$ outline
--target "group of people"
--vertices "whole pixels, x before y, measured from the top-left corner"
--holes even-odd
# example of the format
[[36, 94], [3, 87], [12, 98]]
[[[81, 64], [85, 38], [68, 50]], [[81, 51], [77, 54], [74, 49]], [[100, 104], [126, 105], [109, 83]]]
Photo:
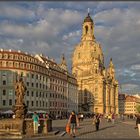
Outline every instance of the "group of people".
[[107, 122], [112, 122], [114, 125], [115, 121], [115, 114], [114, 113], [110, 113], [106, 116]]
[[[73, 137], [77, 136], [76, 135], [76, 128], [79, 127], [79, 121], [80, 121], [78, 116], [76, 115], [75, 111], [72, 111], [72, 112], [68, 120], [68, 122], [66, 126], [66, 129], [67, 133], [68, 133]], [[95, 114], [93, 118], [93, 124], [95, 124], [96, 131], [100, 130], [99, 129], [99, 127], [101, 120], [102, 115], [100, 114]], [[84, 118], [83, 115], [82, 117]]]
[[45, 118], [43, 119], [49, 119], [49, 115], [46, 113], [47, 114], [42, 114], [38, 115], [37, 112], [34, 112], [33, 117], [32, 115], [33, 122], [34, 134], [38, 134], [38, 128], [40, 124], [39, 123], [39, 119]]
[[[66, 127], [66, 132], [70, 134], [70, 136], [75, 137], [76, 135], [76, 130], [79, 126], [80, 121], [78, 115], [76, 115], [75, 111], [72, 111], [69, 117]], [[99, 129], [99, 125], [100, 127], [101, 120], [103, 116], [103, 115], [98, 113], [94, 115], [93, 119], [93, 123], [95, 126], [95, 131], [98, 131]], [[38, 133], [39, 119], [40, 117], [35, 111], [32, 117], [33, 121], [34, 134], [37, 134]], [[112, 122], [114, 125], [115, 119], [115, 115], [114, 113], [110, 113], [109, 115], [108, 113], [107, 120], [108, 122]], [[136, 130], [138, 127], [139, 135], [140, 137], [140, 115], [137, 114], [136, 117], [136, 128], [135, 126]], [[49, 116], [48, 115], [47, 113], [45, 118]], [[83, 115], [82, 117], [84, 118]]]

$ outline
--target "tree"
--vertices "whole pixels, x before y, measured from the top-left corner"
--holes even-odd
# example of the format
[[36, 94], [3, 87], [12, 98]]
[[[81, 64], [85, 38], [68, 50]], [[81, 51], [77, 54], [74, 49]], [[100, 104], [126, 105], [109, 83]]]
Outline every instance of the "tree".
[[136, 108], [137, 112], [140, 113], [140, 105], [137, 105]]

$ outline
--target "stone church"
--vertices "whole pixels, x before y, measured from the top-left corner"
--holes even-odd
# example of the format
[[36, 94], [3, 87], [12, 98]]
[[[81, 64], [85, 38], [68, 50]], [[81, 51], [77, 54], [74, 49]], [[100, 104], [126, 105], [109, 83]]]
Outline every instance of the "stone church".
[[79, 90], [78, 102], [79, 112], [86, 113], [114, 113], [118, 114], [118, 82], [115, 78], [115, 70], [112, 58], [110, 60], [108, 68], [105, 68], [104, 63], [104, 57], [100, 43], [97, 42], [94, 35], [94, 23], [88, 12], [87, 18], [86, 16], [85, 18], [82, 25], [82, 34], [80, 44], [76, 45], [74, 51], [72, 55], [72, 72], [75, 76], [77, 79]]

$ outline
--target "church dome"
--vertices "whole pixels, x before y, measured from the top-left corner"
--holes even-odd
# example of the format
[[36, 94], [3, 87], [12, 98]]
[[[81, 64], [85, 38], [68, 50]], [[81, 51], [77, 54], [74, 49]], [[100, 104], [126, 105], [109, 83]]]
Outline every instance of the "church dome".
[[93, 20], [91, 18], [89, 12], [87, 16], [84, 20], [84, 22], [93, 22]]

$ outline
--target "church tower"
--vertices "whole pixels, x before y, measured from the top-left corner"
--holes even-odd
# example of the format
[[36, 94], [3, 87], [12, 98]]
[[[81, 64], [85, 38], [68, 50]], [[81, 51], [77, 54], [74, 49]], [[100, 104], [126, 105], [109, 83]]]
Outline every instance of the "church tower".
[[[90, 15], [90, 13], [88, 13], [88, 14], [85, 18], [82, 25], [82, 34], [80, 43], [76, 45], [72, 56], [72, 71], [73, 75], [75, 75], [77, 79], [79, 87], [79, 98], [78, 96], [79, 104], [79, 112], [85, 112], [96, 113], [94, 112], [102, 113], [106, 113], [106, 111], [107, 105], [106, 100], [110, 100], [110, 98], [107, 99], [107, 94], [105, 93], [109, 90], [105, 89], [109, 87], [106, 86], [106, 75], [104, 63], [104, 57], [101, 46], [96, 40], [94, 34], [94, 23]], [[109, 67], [112, 68], [112, 72], [113, 70], [113, 64], [111, 60]], [[115, 69], [114, 72], [115, 74]]]
[[82, 30], [82, 41], [87, 40], [91, 40], [91, 41], [95, 39], [94, 34], [94, 24], [92, 19], [91, 18], [89, 12], [87, 16], [84, 20]]

